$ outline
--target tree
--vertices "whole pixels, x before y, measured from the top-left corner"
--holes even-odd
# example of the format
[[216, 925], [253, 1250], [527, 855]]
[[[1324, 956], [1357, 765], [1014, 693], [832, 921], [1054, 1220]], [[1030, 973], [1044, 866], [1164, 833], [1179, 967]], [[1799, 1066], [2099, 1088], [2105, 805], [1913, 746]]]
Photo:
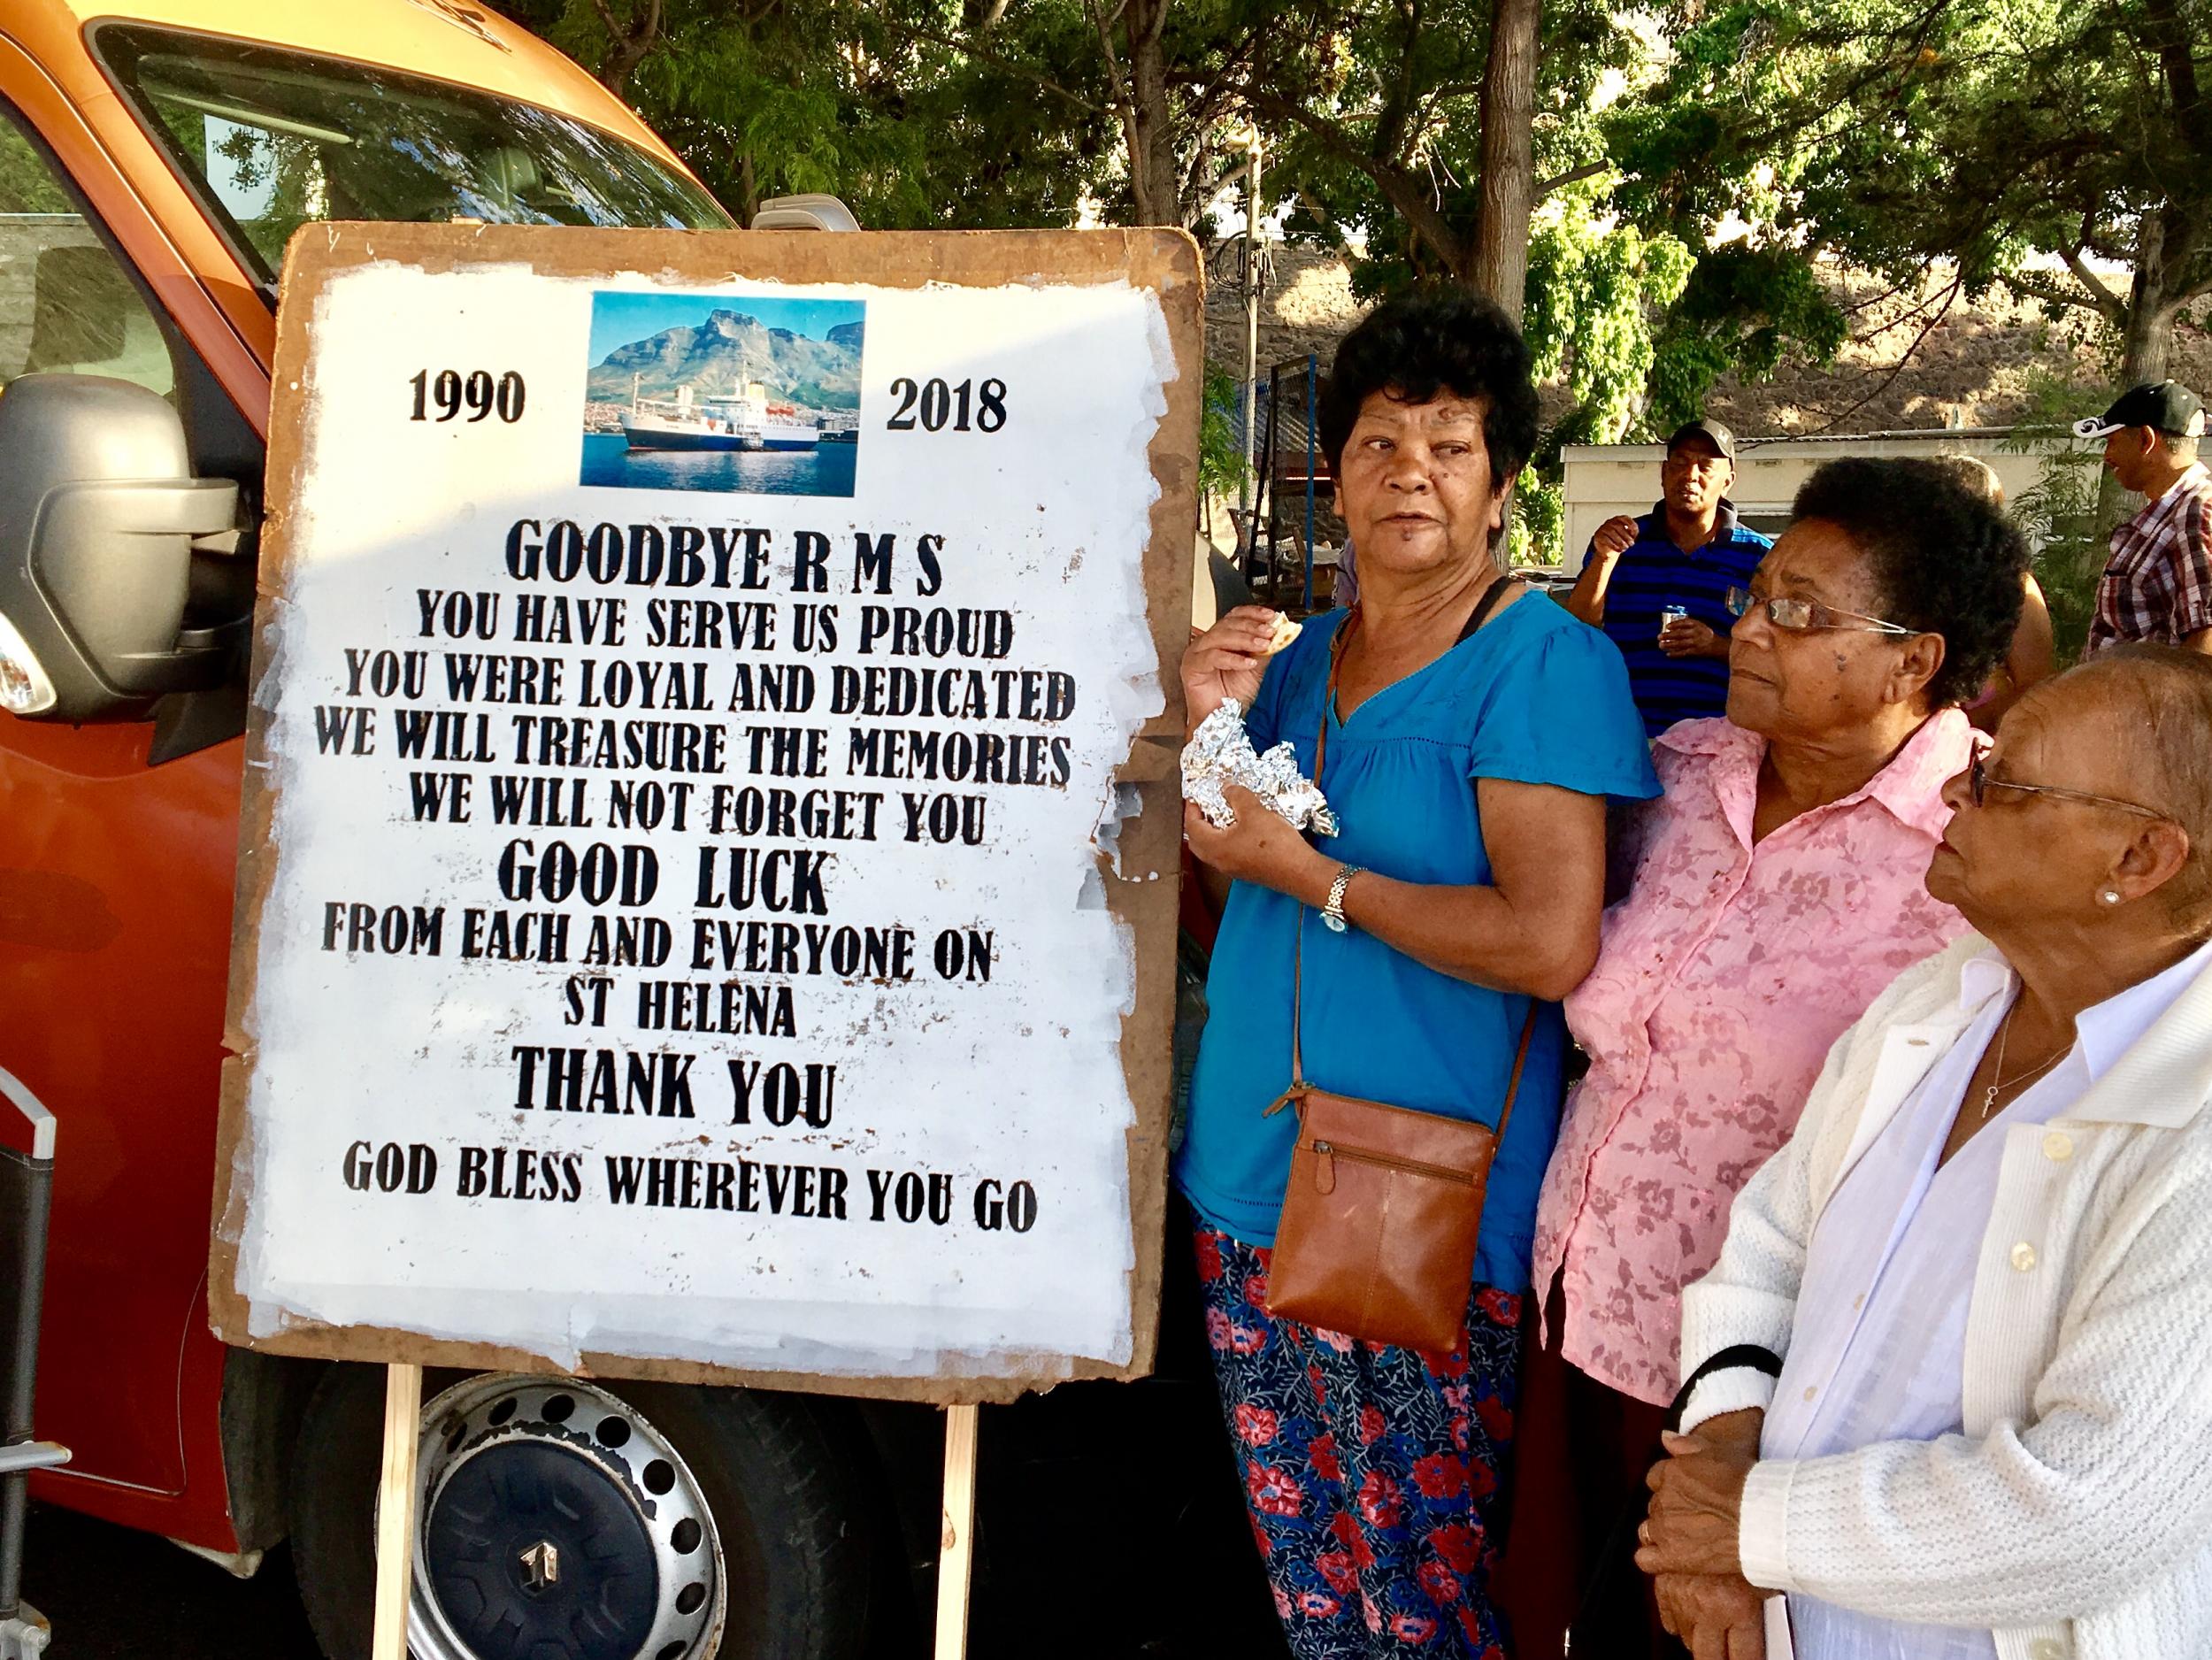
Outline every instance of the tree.
[[1081, 110], [1114, 119], [1123, 141], [1119, 176], [1102, 175], [1093, 181], [1118, 219], [1197, 228], [1233, 165], [1232, 140], [1241, 126], [1240, 94], [1249, 54], [1270, 20], [1265, 7], [1251, 17], [1233, 0], [991, 0], [963, 35], [949, 41], [964, 52], [979, 77], [999, 76], [1002, 90], [1050, 84]]
[[1475, 282], [1518, 314], [1531, 215], [1554, 190], [1605, 170], [1602, 139], [1589, 110], [1607, 72], [1625, 70], [1636, 53], [1634, 38], [1590, 0], [1305, 0], [1290, 7], [1255, 3], [1279, 19], [1255, 53], [1245, 98], [1277, 138], [1277, 170], [1297, 195], [1293, 234], [1341, 242], [1365, 238], [1362, 289], [1374, 293], [1423, 274]]
[[1071, 224], [1087, 200], [1122, 222], [1180, 224], [1203, 231], [1207, 207], [1241, 162], [1233, 141], [1253, 121], [1269, 139], [1269, 175], [1292, 236], [1344, 249], [1366, 296], [1432, 274], [1477, 282], [1523, 319], [1540, 369], [1571, 394], [1570, 407], [1548, 436], [1525, 498], [1540, 531], [1555, 504], [1541, 483], [1563, 442], [1616, 440], [1694, 405], [1716, 374], [1741, 361], [1766, 366], [1833, 314], [1795, 263], [1705, 250], [1726, 179], [1697, 192], [1645, 180], [1641, 160], [1673, 161], [1659, 122], [1705, 90], [1694, 75], [1604, 112], [1604, 99], [1654, 79], [1647, 30], [1601, 0], [522, 0], [526, 19], [626, 92], [725, 201], [748, 219], [764, 196], [818, 188], [844, 196], [868, 225], [971, 227]]
[[[1356, 288], [1371, 296], [1427, 275], [1471, 281], [1521, 317], [1543, 272], [1618, 279], [1584, 327], [1555, 307], [1529, 313], [1532, 345], [1586, 368], [1603, 358], [1634, 380], [1611, 388], [1583, 419], [1600, 430], [1638, 417], [1646, 372], [1664, 376], [1671, 403], [1697, 398], [1716, 373], [1747, 357], [1770, 369], [1789, 341], [1832, 352], [1841, 325], [1793, 261], [1760, 261], [1761, 283], [1738, 261], [1727, 282], [1698, 283], [1694, 270], [1720, 213], [1641, 187], [1634, 170], [1648, 150], [1650, 116], [1701, 91], [1701, 82], [1658, 75], [1643, 12], [1583, 0], [1246, 0], [1229, 24], [1224, 59], [1239, 77], [1238, 94], [1273, 137], [1272, 175], [1294, 203], [1285, 226], [1294, 239], [1337, 245], [1354, 257]], [[1696, 320], [1649, 334], [1676, 298], [1696, 302]], [[1624, 237], [1612, 258], [1593, 258], [1595, 245], [1617, 231]], [[1608, 102], [1648, 83], [1651, 90], [1625, 106]]]
[[1524, 311], [1530, 226], [1535, 187], [1532, 142], [1540, 15], [1540, 0], [1494, 0], [1481, 105], [1480, 200], [1470, 276], [1474, 285], [1494, 296], [1518, 321]]
[[[1694, 190], [1770, 169], [1768, 223], [1804, 255], [1830, 250], [1908, 286], [1934, 282], [1946, 302], [2001, 286], [2060, 313], [2085, 313], [2112, 332], [2124, 383], [2162, 377], [2176, 321], [2191, 302], [2212, 290], [2212, 113], [2201, 85], [2212, 51], [2212, 6], [2204, 0], [1758, 0], [1725, 7], [1683, 31], [1688, 61], [1708, 71], [1701, 94], [1681, 100], [1671, 126]], [[2117, 281], [2096, 267], [2126, 266]]]
[[1535, 215], [1527, 248], [1527, 304], [1523, 323], [1538, 381], [1566, 396], [1563, 413], [1545, 431], [1516, 495], [1513, 554], [1517, 558], [1557, 557], [1563, 511], [1558, 473], [1560, 452], [1569, 443], [1618, 442], [1634, 431], [1651, 429], [1648, 389], [1658, 361], [1663, 323], [1699, 262], [1690, 249], [1670, 234], [1647, 235], [1606, 211], [1614, 179], [1598, 175], [1559, 188]]
[[1557, 498], [1547, 483], [1562, 445], [1664, 430], [1697, 408], [1713, 379], [1732, 366], [1770, 370], [1792, 342], [1832, 352], [1842, 324], [1799, 263], [1709, 250], [1725, 180], [1708, 204], [1649, 187], [1634, 169], [1655, 152], [1651, 124], [1699, 84], [1663, 75], [1645, 33], [1609, 8], [1561, 0], [1540, 9], [1531, 0], [1309, 0], [1257, 57], [1251, 102], [1279, 130], [1276, 173], [1295, 195], [1286, 227], [1299, 240], [1364, 245], [1353, 281], [1370, 295], [1429, 275], [1475, 281], [1520, 314], [1541, 379], [1568, 394], [1568, 407], [1541, 440], [1522, 501], [1531, 534], [1522, 549], [1544, 545], [1556, 519]]
[[[1025, 48], [1010, 31], [985, 42], [931, 0], [510, 0], [518, 19], [543, 34], [631, 101], [719, 198], [746, 222], [766, 196], [818, 190], [842, 196], [868, 227], [971, 228], [1071, 224], [1107, 172], [1114, 123], [1099, 87], [1071, 88], [1018, 60]], [[1078, 55], [1097, 50], [1072, 0], [1060, 23]]]
[[1136, 221], [1141, 224], [1181, 224], [1179, 181], [1164, 37], [1172, 0], [1119, 0], [1110, 11], [1104, 0], [1083, 0], [1083, 9], [1096, 34], [1125, 143], [1128, 184]]
[[608, 35], [607, 49], [599, 66], [598, 78], [611, 91], [621, 96], [627, 91], [632, 73], [657, 43], [665, 15], [664, 0], [643, 0], [626, 15], [618, 15], [610, 0], [592, 0], [593, 10]]
[[519, 19], [555, 41], [639, 108], [726, 202], [747, 219], [762, 196], [818, 188], [843, 196], [872, 227], [1071, 225], [1087, 199], [1100, 200], [1118, 220], [1197, 227], [1232, 165], [1227, 142], [1240, 118], [1241, 59], [1265, 23], [1242, 19], [1233, 0], [518, 0]]

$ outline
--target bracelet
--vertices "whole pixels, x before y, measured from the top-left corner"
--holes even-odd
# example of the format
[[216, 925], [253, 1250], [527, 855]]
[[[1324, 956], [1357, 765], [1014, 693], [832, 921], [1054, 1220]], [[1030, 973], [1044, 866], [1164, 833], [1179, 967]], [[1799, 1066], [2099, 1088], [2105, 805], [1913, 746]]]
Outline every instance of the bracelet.
[[1352, 880], [1363, 872], [1363, 868], [1347, 864], [1341, 866], [1333, 880], [1325, 903], [1320, 914], [1323, 923], [1333, 931], [1341, 933], [1347, 931], [1348, 924], [1342, 908], [1347, 891]]

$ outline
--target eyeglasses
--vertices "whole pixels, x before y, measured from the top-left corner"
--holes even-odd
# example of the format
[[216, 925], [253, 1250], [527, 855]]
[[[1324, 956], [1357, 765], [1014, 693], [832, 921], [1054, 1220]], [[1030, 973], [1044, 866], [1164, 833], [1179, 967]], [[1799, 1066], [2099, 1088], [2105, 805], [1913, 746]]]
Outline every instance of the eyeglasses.
[[1783, 632], [1800, 633], [1826, 630], [1876, 633], [1906, 637], [1924, 632], [1878, 619], [1832, 607], [1809, 599], [1779, 596], [1762, 599], [1743, 588], [1730, 588], [1725, 602], [1730, 612], [1740, 619], [1755, 608], [1763, 610], [1770, 624]]
[[2022, 783], [1995, 779], [1988, 776], [1985, 757], [1978, 753], [1969, 764], [1968, 779], [1970, 798], [1978, 809], [1985, 805], [1988, 790], [2007, 790], [2024, 795], [2038, 795], [2113, 808], [2157, 820], [2169, 821], [2170, 815], [2141, 804], [2108, 796], [2055, 787]]

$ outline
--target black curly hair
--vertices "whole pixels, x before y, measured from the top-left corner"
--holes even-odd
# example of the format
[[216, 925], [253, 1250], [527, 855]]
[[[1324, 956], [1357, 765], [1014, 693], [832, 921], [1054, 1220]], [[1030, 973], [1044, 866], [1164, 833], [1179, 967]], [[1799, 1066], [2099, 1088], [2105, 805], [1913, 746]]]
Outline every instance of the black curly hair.
[[1340, 476], [1343, 453], [1364, 402], [1371, 393], [1385, 392], [1413, 403], [1425, 403], [1447, 391], [1463, 399], [1485, 399], [1484, 439], [1494, 477], [1502, 481], [1524, 469], [1536, 444], [1540, 413], [1528, 350], [1517, 327], [1496, 304], [1469, 288], [1440, 283], [1418, 287], [1378, 305], [1342, 340], [1318, 393], [1317, 417], [1324, 450]]
[[1944, 638], [1945, 659], [1925, 690], [1934, 710], [1956, 705], [1973, 696], [2005, 659], [2021, 614], [2029, 557], [2024, 537], [1985, 494], [1965, 484], [1956, 468], [1935, 460], [1847, 457], [1821, 465], [1800, 488], [1793, 507], [1796, 520], [1816, 519], [1836, 526], [1867, 556], [1879, 596], [1879, 613], [1885, 619]]

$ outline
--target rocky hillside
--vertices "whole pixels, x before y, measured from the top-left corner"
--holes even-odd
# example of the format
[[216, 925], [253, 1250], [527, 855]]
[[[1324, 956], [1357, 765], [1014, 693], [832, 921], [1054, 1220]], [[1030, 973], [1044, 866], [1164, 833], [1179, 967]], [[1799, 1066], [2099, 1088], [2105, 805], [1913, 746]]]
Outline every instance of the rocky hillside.
[[587, 397], [598, 402], [627, 403], [635, 376], [639, 394], [649, 398], [670, 398], [688, 383], [695, 398], [730, 392], [746, 376], [763, 383], [772, 395], [816, 410], [856, 410], [864, 325], [856, 322], [833, 327], [825, 340], [816, 341], [764, 325], [749, 313], [718, 309], [699, 327], [677, 327], [616, 349], [588, 372]]
[[[2049, 377], [2097, 387], [2117, 367], [2105, 357], [2104, 342], [2077, 314], [2053, 320], [2039, 306], [1996, 288], [1972, 302], [1949, 293], [1945, 282], [1932, 281], [1919, 293], [1891, 291], [1888, 284], [1839, 270], [1827, 279], [1831, 293], [1846, 312], [1850, 337], [1830, 365], [1786, 358], [1770, 379], [1757, 383], [1723, 380], [1711, 397], [1711, 412], [1746, 434], [1855, 433], [1949, 426], [2007, 427], [2028, 414], [2035, 381]], [[2189, 384], [2212, 393], [2212, 344], [2200, 313], [2183, 319], [2175, 331], [2170, 373]]]

